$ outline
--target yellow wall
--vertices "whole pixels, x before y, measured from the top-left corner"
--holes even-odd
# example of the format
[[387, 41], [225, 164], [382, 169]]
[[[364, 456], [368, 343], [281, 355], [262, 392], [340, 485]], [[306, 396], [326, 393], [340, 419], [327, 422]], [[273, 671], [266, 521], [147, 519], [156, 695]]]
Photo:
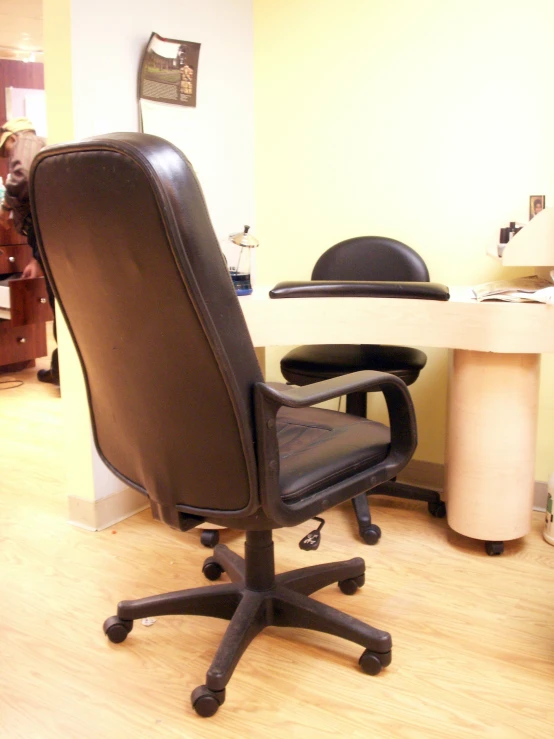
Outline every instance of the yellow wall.
[[[468, 284], [517, 273], [513, 270], [500, 270], [484, 253], [496, 241], [499, 228], [511, 220], [526, 220], [530, 194], [546, 194], [547, 204], [554, 205], [554, 109], [550, 100], [554, 62], [554, 4], [549, 0], [537, 0], [531, 5], [521, 0], [349, 0], [254, 0], [257, 236], [262, 240], [257, 256], [258, 282], [270, 284], [279, 280], [308, 278], [318, 254], [343, 238], [366, 234], [388, 235], [412, 245], [426, 260], [433, 280], [449, 284]], [[413, 387], [420, 432], [419, 459], [442, 463], [446, 386], [446, 351], [429, 351], [429, 365]], [[552, 428], [554, 361], [549, 355], [543, 359], [536, 477], [545, 480], [554, 468], [554, 432]], [[278, 353], [268, 352], [273, 359], [271, 375], [278, 376]]]
[[[64, 387], [64, 398], [71, 398], [72, 402], [62, 402], [66, 438], [68, 494], [90, 500], [95, 500], [93, 465], [93, 451], [90, 422], [83, 379], [77, 355], [63, 317], [57, 312], [57, 334]], [[72, 80], [71, 13], [71, 0], [43, 0], [43, 17], [45, 60], [45, 87], [47, 96], [48, 143], [52, 144], [74, 139], [74, 126]]]
[[71, 0], [43, 0], [43, 27], [45, 54], [45, 87], [48, 93], [47, 98], [48, 138], [49, 143], [56, 143], [73, 139], [74, 133], [73, 118], [72, 70], [71, 51]]

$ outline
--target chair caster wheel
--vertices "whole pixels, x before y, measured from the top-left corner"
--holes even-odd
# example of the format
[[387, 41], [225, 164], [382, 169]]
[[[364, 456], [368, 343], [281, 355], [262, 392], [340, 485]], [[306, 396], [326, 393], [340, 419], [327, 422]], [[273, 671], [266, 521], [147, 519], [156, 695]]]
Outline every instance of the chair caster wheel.
[[219, 542], [219, 530], [205, 530], [201, 532], [200, 541], [202, 545], [208, 548], [214, 548]]
[[504, 541], [485, 541], [485, 548], [486, 552], [489, 556], [500, 555], [504, 552]]
[[391, 664], [391, 652], [383, 653], [379, 653], [373, 652], [368, 649], [366, 649], [359, 660], [359, 665], [366, 674], [375, 675], [379, 674], [382, 668]]
[[368, 527], [360, 531], [361, 537], [366, 544], [371, 545], [377, 544], [381, 536], [381, 531], [380, 527], [375, 524], [370, 524]]
[[112, 643], [122, 643], [131, 631], [133, 627], [133, 621], [120, 619], [118, 616], [113, 616], [105, 620], [103, 628], [105, 634]]
[[215, 581], [219, 579], [224, 571], [220, 564], [212, 557], [208, 557], [205, 561], [203, 565], [202, 571], [204, 575], [207, 579], [211, 581]]
[[357, 577], [344, 580], [338, 582], [339, 587], [343, 594], [350, 595], [355, 594], [359, 588], [365, 584], [365, 573]]
[[225, 700], [225, 689], [221, 691], [212, 691], [205, 685], [201, 685], [193, 690], [191, 694], [191, 702], [196, 713], [202, 717], [210, 717], [214, 715]]
[[444, 518], [446, 515], [446, 505], [443, 501], [433, 502], [428, 502], [428, 510], [430, 514], [434, 517], [439, 518]]

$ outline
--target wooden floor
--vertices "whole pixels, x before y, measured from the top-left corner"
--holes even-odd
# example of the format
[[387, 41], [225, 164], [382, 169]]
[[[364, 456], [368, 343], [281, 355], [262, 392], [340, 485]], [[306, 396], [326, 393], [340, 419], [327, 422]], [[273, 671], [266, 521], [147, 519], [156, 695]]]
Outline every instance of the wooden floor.
[[[165, 617], [147, 627], [138, 622], [125, 644], [111, 645], [102, 634], [102, 620], [114, 613], [118, 600], [204, 584], [200, 566], [208, 551], [199, 545], [199, 532], [179, 534], [158, 523], [146, 511], [102, 533], [90, 533], [67, 525], [59, 393], [55, 388], [37, 383], [34, 369], [17, 375], [24, 385], [0, 391], [0, 446], [2, 457], [0, 508], [0, 737], [11, 739], [73, 739], [293, 737], [472, 737], [499, 739], [554, 736], [554, 550], [541, 537], [543, 515], [535, 513], [533, 531], [522, 541], [509, 543], [502, 557], [487, 557], [481, 545], [450, 532], [445, 521], [429, 517], [425, 505], [384, 498], [374, 502], [374, 519], [384, 530], [378, 546], [364, 546], [354, 534], [354, 517], [350, 505], [329, 512], [320, 550], [306, 554], [297, 545], [311, 525], [275, 532], [279, 570], [362, 555], [367, 560], [366, 586], [350, 598], [331, 586], [315, 596], [393, 634], [393, 663], [377, 677], [366, 676], [356, 667], [361, 648], [333, 637], [299, 630], [266, 630], [249, 648], [228, 687], [226, 703], [211, 720], [195, 716], [188, 695], [200, 683], [226, 626], [222, 621], [197, 617]], [[239, 552], [242, 548], [242, 536], [226, 530], [221, 539]]]

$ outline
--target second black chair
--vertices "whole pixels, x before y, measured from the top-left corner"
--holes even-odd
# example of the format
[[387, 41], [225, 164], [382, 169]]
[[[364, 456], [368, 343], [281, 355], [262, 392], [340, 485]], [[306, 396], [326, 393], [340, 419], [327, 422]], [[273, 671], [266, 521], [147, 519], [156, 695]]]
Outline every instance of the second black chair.
[[[337, 377], [351, 372], [370, 369], [391, 373], [401, 378], [409, 386], [417, 379], [427, 360], [425, 353], [415, 348], [399, 346], [341, 344], [337, 345], [312, 345], [297, 347], [285, 355], [281, 361], [281, 371], [285, 379], [291, 384], [303, 386], [325, 379]], [[333, 246], [320, 257], [312, 271], [312, 280], [319, 281], [335, 280], [421, 282], [429, 282], [429, 273], [425, 262], [412, 248], [397, 240], [378, 236], [362, 236], [343, 241]], [[371, 493], [426, 501], [431, 514], [437, 517], [444, 517], [446, 509], [437, 492], [394, 481], [375, 487]], [[361, 537], [368, 545], [377, 543], [381, 535], [381, 529], [372, 521], [366, 493], [352, 499]], [[367, 417], [367, 396], [365, 392], [346, 395], [346, 413]]]

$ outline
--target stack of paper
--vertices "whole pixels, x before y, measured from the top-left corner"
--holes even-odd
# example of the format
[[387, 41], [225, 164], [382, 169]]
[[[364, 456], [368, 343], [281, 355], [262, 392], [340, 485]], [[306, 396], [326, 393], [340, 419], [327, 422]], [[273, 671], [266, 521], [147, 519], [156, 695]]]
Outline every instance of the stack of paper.
[[554, 283], [549, 280], [535, 276], [522, 277], [511, 280], [501, 280], [480, 284], [472, 288], [475, 298], [479, 301], [532, 302], [554, 304]]

